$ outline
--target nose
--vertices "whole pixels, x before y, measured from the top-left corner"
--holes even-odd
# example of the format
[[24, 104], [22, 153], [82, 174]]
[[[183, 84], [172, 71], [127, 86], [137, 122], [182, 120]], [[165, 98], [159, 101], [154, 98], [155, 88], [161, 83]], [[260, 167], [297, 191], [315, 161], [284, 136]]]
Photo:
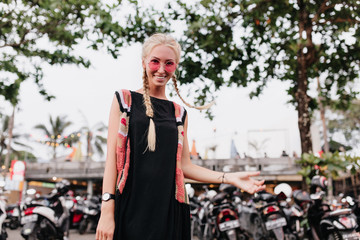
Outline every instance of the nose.
[[165, 64], [160, 64], [160, 66], [158, 70], [158, 72], [163, 73], [165, 72]]

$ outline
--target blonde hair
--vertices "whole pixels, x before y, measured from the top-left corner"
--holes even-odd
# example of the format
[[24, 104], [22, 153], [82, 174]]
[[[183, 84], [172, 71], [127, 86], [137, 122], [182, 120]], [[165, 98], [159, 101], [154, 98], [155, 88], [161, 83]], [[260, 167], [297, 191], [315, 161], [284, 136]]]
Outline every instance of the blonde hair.
[[[171, 36], [167, 34], [160, 33], [156, 33], [146, 40], [143, 45], [142, 52], [142, 58], [143, 62], [150, 53], [154, 47], [161, 45], [169, 47], [174, 51], [176, 58], [175, 60], [178, 65], [180, 60], [181, 48], [178, 42]], [[143, 76], [143, 101], [146, 108], [146, 114], [150, 119], [147, 137], [148, 144], [147, 148], [150, 151], [155, 151], [156, 141], [156, 133], [154, 121], [153, 122], [154, 113], [149, 93], [149, 83], [147, 73], [144, 67]], [[191, 105], [184, 100], [180, 94], [177, 84], [177, 80], [175, 74], [172, 77], [174, 87], [179, 97], [185, 105], [191, 108], [195, 108], [201, 110], [210, 108], [215, 102], [211, 102], [210, 104], [201, 106], [195, 106]]]

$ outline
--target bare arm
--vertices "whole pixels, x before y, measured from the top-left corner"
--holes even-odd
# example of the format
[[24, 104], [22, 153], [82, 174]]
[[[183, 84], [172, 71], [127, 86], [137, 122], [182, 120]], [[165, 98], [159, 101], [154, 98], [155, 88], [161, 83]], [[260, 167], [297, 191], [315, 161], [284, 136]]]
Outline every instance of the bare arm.
[[202, 182], [213, 183], [222, 183], [222, 182], [231, 184], [239, 188], [252, 194], [258, 191], [265, 189], [264, 180], [260, 181], [254, 179], [251, 177], [258, 176], [261, 172], [240, 172], [226, 173], [224, 176], [224, 172], [213, 171], [209, 169], [193, 164], [190, 160], [189, 145], [188, 146], [187, 132], [188, 120], [187, 115], [184, 126], [184, 137], [182, 157], [181, 163], [183, 172], [185, 177], [194, 180]]
[[[115, 193], [115, 186], [117, 173], [116, 170], [116, 145], [117, 135], [119, 123], [120, 114], [120, 108], [116, 96], [114, 96], [111, 107], [109, 118], [108, 130], [107, 145], [107, 154], [104, 173], [103, 180], [103, 184], [102, 189], [103, 193], [107, 192], [113, 194]], [[110, 200], [106, 202], [102, 202], [101, 211], [101, 215], [97, 229], [96, 235], [96, 239], [98, 240], [113, 239], [113, 234], [115, 226], [114, 220], [115, 202], [114, 200]]]

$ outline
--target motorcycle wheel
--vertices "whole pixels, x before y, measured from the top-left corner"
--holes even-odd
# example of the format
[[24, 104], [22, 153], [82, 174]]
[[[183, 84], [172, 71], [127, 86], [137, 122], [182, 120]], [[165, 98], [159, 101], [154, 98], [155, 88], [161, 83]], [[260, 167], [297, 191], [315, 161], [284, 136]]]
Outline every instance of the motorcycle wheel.
[[85, 233], [87, 229], [88, 225], [88, 221], [84, 220], [83, 219], [80, 223], [79, 228], [79, 234], [81, 235]]
[[330, 240], [341, 240], [342, 239], [337, 232], [333, 232], [331, 233], [330, 233], [327, 239]]
[[228, 240], [237, 240], [237, 238], [236, 229], [230, 229], [232, 230], [227, 230], [226, 232], [226, 236]]
[[244, 231], [242, 231], [238, 229], [236, 232], [237, 232], [237, 239], [240, 240], [248, 240], [250, 239], [248, 234]]
[[203, 240], [203, 235], [201, 229], [201, 227], [198, 221], [194, 221], [193, 223], [192, 221], [192, 239], [195, 240]]
[[40, 226], [38, 225], [36, 225], [33, 230], [31, 234], [28, 236], [27, 236], [26, 240], [38, 240], [39, 238], [38, 239], [38, 234], [40, 231]]
[[12, 219], [9, 224], [9, 228], [12, 230], [13, 230], [17, 229], [20, 225], [20, 222], [16, 220]]
[[0, 239], [1, 240], [6, 240], [8, 237], [8, 235], [5, 229], [4, 230], [4, 225], [3, 228], [1, 232]]
[[262, 219], [258, 216], [257, 215], [254, 219], [254, 230], [253, 235], [255, 240], [261, 240], [265, 239], [266, 233], [263, 227], [262, 223]]
[[206, 224], [205, 224], [203, 232], [203, 236], [202, 240], [213, 240], [214, 238], [212, 231], [212, 228], [210, 224], [208, 223]]

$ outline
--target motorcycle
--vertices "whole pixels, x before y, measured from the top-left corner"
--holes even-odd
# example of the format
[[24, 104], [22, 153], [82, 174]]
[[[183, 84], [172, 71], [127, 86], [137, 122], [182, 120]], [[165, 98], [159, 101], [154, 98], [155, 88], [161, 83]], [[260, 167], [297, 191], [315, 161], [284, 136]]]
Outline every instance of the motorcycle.
[[298, 238], [296, 239], [303, 239], [306, 235], [306, 229], [304, 225], [304, 222], [306, 222], [307, 212], [308, 206], [310, 205], [311, 199], [309, 194], [305, 191], [299, 190], [295, 190], [293, 193], [294, 204], [289, 208], [291, 209], [284, 209], [284, 212], [287, 218], [289, 224], [289, 228], [292, 233]]
[[81, 221], [79, 225], [79, 234], [83, 234], [87, 231], [89, 230], [96, 231], [97, 225], [98, 222], [100, 217], [101, 211], [101, 201], [99, 197], [94, 197], [89, 198], [91, 199], [85, 201], [85, 206], [83, 210], [84, 214]]
[[352, 197], [348, 196], [347, 195], [345, 199], [348, 204], [348, 207], [352, 209], [354, 215], [356, 216], [358, 228], [357, 227], [356, 231], [360, 232], [360, 201], [357, 200]]
[[17, 204], [6, 205], [6, 214], [7, 216], [5, 220], [5, 225], [12, 230], [14, 230], [21, 226], [20, 217], [20, 206], [21, 205]]
[[255, 220], [260, 228], [262, 228], [261, 233], [264, 234], [260, 239], [274, 239], [278, 240], [289, 239], [293, 239], [293, 235], [289, 232], [287, 227], [288, 223], [285, 215], [280, 205], [279, 206], [279, 201], [286, 197], [284, 194], [274, 195], [265, 191], [262, 191], [257, 193], [253, 199], [254, 205], [257, 210], [260, 217]]
[[307, 210], [307, 217], [309, 225], [308, 237], [315, 240], [324, 239], [355, 240], [360, 239], [360, 234], [356, 230], [358, 227], [355, 216], [350, 208], [332, 210], [329, 204], [324, 202], [325, 191], [327, 187], [327, 181], [325, 177], [318, 175], [318, 168], [316, 174], [311, 180], [311, 192], [310, 196], [311, 200], [310, 204]]
[[6, 231], [6, 227], [4, 221], [6, 218], [6, 212], [5, 207], [6, 203], [5, 202], [1, 197], [0, 202], [0, 240], [6, 240], [8, 236], [7, 232]]
[[81, 200], [79, 196], [78, 197], [66, 200], [66, 205], [69, 210], [70, 214], [70, 228], [73, 229], [78, 229], [83, 218], [84, 214], [84, 205], [83, 200]]
[[211, 230], [210, 231], [212, 238], [221, 239], [235, 240], [239, 239], [244, 240], [250, 239], [249, 238], [248, 234], [241, 228], [239, 218], [234, 203], [233, 203], [236, 192], [236, 187], [226, 184], [221, 184], [219, 188], [220, 192], [215, 195], [210, 201], [208, 213], [208, 223], [205, 229], [206, 234], [210, 232], [207, 229]]
[[191, 233], [192, 239], [196, 240], [200, 240], [203, 236], [201, 226], [200, 210], [202, 209], [201, 201], [194, 195], [195, 191], [191, 186], [191, 184], [187, 183], [186, 186], [186, 192], [188, 193], [189, 199], [190, 211], [190, 215]]
[[60, 182], [56, 183], [56, 189], [48, 196], [41, 197], [33, 200], [26, 200], [26, 201], [23, 207], [21, 222], [23, 226], [21, 232], [22, 238], [29, 240], [33, 240], [37, 239], [42, 240], [60, 240], [67, 238], [68, 223], [68, 213], [65, 204], [65, 200], [64, 196], [67, 191], [70, 184], [67, 180], [63, 180]]

